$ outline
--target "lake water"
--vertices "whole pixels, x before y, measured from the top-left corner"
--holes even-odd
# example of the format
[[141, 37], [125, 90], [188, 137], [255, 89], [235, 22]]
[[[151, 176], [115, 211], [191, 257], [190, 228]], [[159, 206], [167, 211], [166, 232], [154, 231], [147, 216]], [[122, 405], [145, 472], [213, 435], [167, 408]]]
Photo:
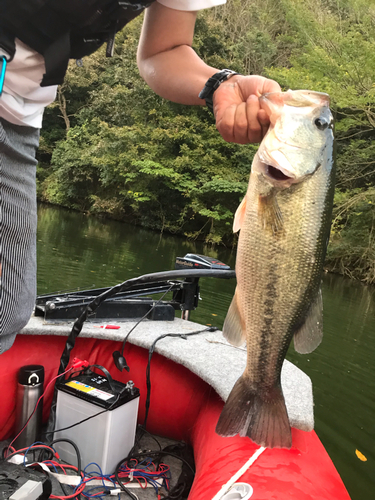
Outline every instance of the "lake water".
[[[316, 351], [309, 355], [299, 355], [290, 347], [287, 358], [310, 376], [313, 383], [315, 406], [315, 429], [337, 468], [353, 500], [375, 500], [375, 295], [375, 288], [333, 275], [326, 274], [323, 283], [324, 315], [324, 341]], [[38, 294], [72, 289], [111, 286], [141, 274], [174, 269], [175, 258], [190, 252], [205, 254], [219, 259], [234, 268], [235, 254], [231, 249], [206, 247], [202, 244], [169, 235], [163, 235], [115, 221], [108, 221], [61, 209], [40, 205], [38, 211]], [[235, 280], [200, 279], [201, 299], [198, 309], [192, 313], [191, 320], [201, 323], [221, 327], [235, 288]], [[357, 449], [368, 461], [361, 461], [356, 454]]]

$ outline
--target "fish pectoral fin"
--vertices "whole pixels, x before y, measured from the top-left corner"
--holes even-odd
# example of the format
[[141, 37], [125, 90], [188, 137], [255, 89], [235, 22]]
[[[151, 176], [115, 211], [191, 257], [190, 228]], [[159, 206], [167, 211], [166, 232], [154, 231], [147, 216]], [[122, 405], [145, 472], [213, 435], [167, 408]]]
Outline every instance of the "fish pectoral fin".
[[246, 210], [246, 194], [245, 196], [238, 207], [235, 214], [233, 225], [233, 231], [234, 233], [238, 232], [241, 228], [243, 224], [245, 216]]
[[294, 335], [294, 347], [297, 352], [301, 354], [306, 354], [310, 353], [316, 349], [322, 341], [323, 333], [323, 305], [321, 288], [319, 290], [315, 299], [310, 306], [304, 323]]
[[219, 418], [216, 428], [217, 434], [226, 437], [233, 436], [237, 434], [241, 436], [247, 436], [256, 443], [261, 446], [272, 448], [277, 447], [286, 448], [290, 448], [292, 444], [291, 431], [286, 407], [280, 384], [267, 391], [253, 389], [248, 383], [243, 374], [237, 381], [231, 392]]
[[241, 319], [241, 316], [238, 305], [238, 293], [236, 288], [236, 291], [229, 308], [224, 322], [223, 329], [223, 334], [226, 339], [233, 345], [238, 346], [242, 345], [246, 339], [245, 331], [245, 327]]
[[284, 229], [283, 219], [281, 211], [279, 206], [277, 200], [276, 194], [273, 193], [265, 196], [259, 196], [259, 215], [262, 221], [263, 229], [270, 229], [275, 236], [282, 233]]

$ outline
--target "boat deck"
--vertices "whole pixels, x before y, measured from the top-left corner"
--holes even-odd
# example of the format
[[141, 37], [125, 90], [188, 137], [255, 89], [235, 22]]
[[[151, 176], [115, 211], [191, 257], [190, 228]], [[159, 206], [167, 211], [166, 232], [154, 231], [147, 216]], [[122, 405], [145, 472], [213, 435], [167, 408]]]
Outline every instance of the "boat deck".
[[[202, 333], [184, 338], [167, 337], [157, 342], [155, 352], [185, 367], [213, 387], [221, 398], [226, 401], [233, 386], [243, 372], [246, 365], [246, 347], [234, 347], [227, 342], [220, 331]], [[281, 382], [291, 426], [304, 431], [312, 431], [314, 426], [312, 382], [309, 377], [293, 364], [285, 360], [283, 366], [281, 376]], [[129, 337], [128, 342], [143, 348], [148, 349], [159, 336], [166, 334], [186, 334], [203, 329], [202, 325], [175, 317], [174, 321], [156, 321], [144, 320], [136, 327]], [[96, 327], [107, 323], [91, 322], [87, 321], [83, 326], [80, 337], [122, 341], [131, 329], [136, 325], [137, 321], [131, 321], [105, 320], [120, 326], [118, 330], [102, 329]], [[30, 335], [49, 335], [66, 336], [70, 333], [72, 322], [47, 323], [40, 317], [32, 317], [27, 325], [20, 333]]]

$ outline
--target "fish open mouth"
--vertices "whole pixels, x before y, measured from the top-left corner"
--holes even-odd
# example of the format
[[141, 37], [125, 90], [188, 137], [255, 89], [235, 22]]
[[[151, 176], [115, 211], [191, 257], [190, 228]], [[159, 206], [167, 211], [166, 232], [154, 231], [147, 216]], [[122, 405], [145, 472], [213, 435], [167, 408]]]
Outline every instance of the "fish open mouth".
[[267, 165], [267, 172], [268, 176], [275, 180], [279, 181], [283, 181], [292, 179], [293, 178], [289, 177], [286, 175], [280, 170], [270, 165]]

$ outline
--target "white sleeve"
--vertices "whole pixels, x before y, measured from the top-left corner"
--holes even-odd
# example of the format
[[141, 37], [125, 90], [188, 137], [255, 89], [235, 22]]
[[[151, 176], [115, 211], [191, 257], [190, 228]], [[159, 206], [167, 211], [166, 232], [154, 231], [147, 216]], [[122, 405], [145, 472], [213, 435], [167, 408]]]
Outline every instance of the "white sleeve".
[[198, 11], [204, 9], [213, 7], [227, 3], [226, 0], [157, 0], [158, 2], [167, 7], [172, 9], [184, 11]]

